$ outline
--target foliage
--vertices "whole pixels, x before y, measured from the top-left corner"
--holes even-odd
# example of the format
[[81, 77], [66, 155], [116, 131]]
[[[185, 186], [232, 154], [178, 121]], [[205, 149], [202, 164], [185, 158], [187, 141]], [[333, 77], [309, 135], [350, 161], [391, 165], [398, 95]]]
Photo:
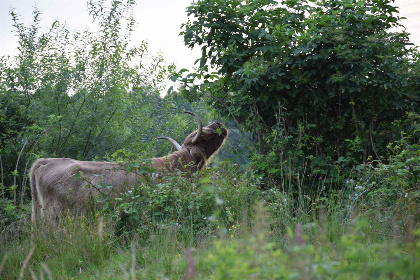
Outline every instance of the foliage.
[[2, 200], [12, 199], [15, 206], [21, 205], [28, 196], [28, 174], [31, 162], [40, 157], [69, 157], [82, 160], [103, 159], [118, 150], [123, 149], [139, 159], [167, 154], [169, 144], [153, 140], [158, 136], [167, 136], [181, 140], [197, 127], [194, 121], [180, 113], [185, 110], [192, 110], [199, 114], [205, 124], [215, 117], [211, 109], [198, 102], [191, 104], [175, 93], [164, 98], [160, 96], [167, 86], [167, 76], [176, 69], [174, 65], [166, 65], [162, 55], [149, 55], [146, 41], [137, 46], [132, 46], [130, 39], [135, 23], [131, 12], [134, 2], [130, 1], [112, 1], [108, 7], [104, 1], [89, 1], [88, 10], [98, 27], [98, 31], [71, 32], [66, 26], [58, 21], [53, 22], [48, 32], [41, 32], [39, 25], [42, 13], [35, 9], [33, 23], [29, 26], [24, 26], [15, 10], [10, 11], [18, 39], [19, 48], [16, 56], [0, 57], [0, 143], [1, 183]]
[[119, 235], [131, 235], [148, 236], [152, 231], [170, 228], [175, 228], [178, 232], [198, 235], [203, 234], [222, 225], [230, 225], [239, 219], [243, 211], [250, 212], [247, 208], [261, 198], [261, 194], [258, 188], [258, 181], [249, 172], [247, 177], [240, 173], [240, 169], [230, 167], [228, 161], [216, 167], [219, 171], [209, 168], [200, 174], [194, 174], [191, 179], [181, 173], [151, 180], [147, 180], [142, 184], [132, 188], [122, 195], [115, 198], [109, 198], [100, 202], [106, 205], [104, 212], [110, 213], [118, 220], [117, 229]]
[[[23, 226], [22, 241], [5, 250], [11, 240], [1, 240], [3, 262], [0, 269], [0, 275], [5, 279], [22, 279], [21, 274], [27, 275], [26, 280], [31, 274], [33, 279], [35, 275], [39, 275], [42, 279], [44, 274], [49, 279], [56, 279], [58, 275], [76, 275], [90, 267], [101, 264], [104, 260], [108, 259], [113, 251], [113, 233], [110, 223], [104, 223], [102, 218], [88, 219], [81, 217], [76, 218], [69, 216], [64, 218], [55, 228], [50, 225], [46, 224], [31, 230], [30, 226]], [[23, 260], [29, 258], [28, 268], [24, 269]], [[16, 235], [12, 239], [16, 239]]]
[[[33, 277], [54, 279], [58, 277], [86, 279], [98, 278], [105, 279], [125, 278], [156, 279], [182, 279], [190, 265], [194, 265], [198, 278], [203, 279], [355, 279], [383, 279], [387, 278], [410, 279], [415, 276], [419, 268], [418, 260], [420, 252], [419, 234], [414, 216], [416, 209], [385, 209], [380, 205], [371, 205], [369, 210], [362, 200], [352, 201], [350, 189], [311, 201], [305, 199], [293, 204], [293, 196], [273, 190], [262, 192], [253, 189], [257, 185], [253, 176], [236, 177], [244, 172], [228, 165], [222, 172], [211, 170], [201, 177], [191, 178], [190, 185], [176, 177], [157, 184], [155, 188], [144, 185], [125, 194], [117, 207], [89, 217], [63, 217], [60, 223], [52, 229], [47, 223], [31, 231], [29, 222], [21, 225], [20, 237], [14, 235], [6, 239], [1, 235], [0, 251], [5, 253], [0, 264], [0, 274], [4, 279], [17, 278], [22, 270], [26, 278]], [[193, 256], [187, 258], [186, 253], [191, 246], [195, 248]], [[397, 204], [404, 203], [404, 198], [397, 198]], [[403, 221], [399, 220], [403, 214], [409, 217]], [[379, 220], [384, 215], [389, 215], [389, 219]], [[115, 220], [115, 215], [122, 217]], [[141, 193], [144, 198], [137, 196]]]
[[[228, 114], [250, 132], [257, 143], [257, 154], [252, 161], [256, 167], [278, 184], [299, 173], [342, 183], [344, 173], [348, 174], [355, 165], [368, 162], [369, 157], [386, 161], [386, 146], [400, 136], [389, 129], [392, 122], [403, 119], [406, 111], [420, 111], [419, 71], [412, 71], [420, 66], [418, 50], [410, 45], [407, 32], [401, 30], [397, 8], [393, 6], [390, 0], [382, 1], [367, 0], [361, 1], [310, 1], [303, 0], [278, 2], [273, 0], [237, 1], [203, 0], [191, 4], [187, 10], [190, 18], [183, 28], [185, 44], [190, 47], [200, 47], [202, 51], [198, 71], [184, 75], [185, 71], [179, 73], [186, 86], [184, 95], [193, 100], [201, 97], [222, 113]], [[203, 80], [201, 85], [193, 82], [198, 79]]]
[[[384, 279], [388, 277], [399, 279], [410, 279], [415, 276], [420, 266], [416, 260], [420, 251], [420, 242], [413, 243], [409, 242], [401, 247], [393, 242], [388, 244], [376, 243], [366, 244], [366, 237], [363, 231], [369, 226], [366, 220], [355, 220], [350, 232], [342, 235], [334, 250], [326, 241], [325, 232], [317, 236], [315, 240], [308, 242], [305, 230], [305, 226], [321, 228], [322, 224], [297, 224], [294, 232], [290, 227], [288, 236], [290, 243], [285, 250], [279, 250], [274, 243], [267, 241], [268, 229], [260, 226], [258, 230], [254, 229], [251, 233], [241, 238], [230, 240], [225, 239], [216, 241], [214, 249], [208, 256], [206, 260], [213, 268], [214, 272], [208, 279], [342, 279], [364, 278], [369, 279]], [[257, 225], [262, 221], [257, 220]]]
[[[205, 82], [182, 92], [160, 97], [166, 78], [175, 71], [174, 66], [165, 65], [162, 56], [149, 56], [146, 42], [134, 48], [128, 43], [134, 22], [130, 13], [133, 1], [112, 1], [109, 7], [102, 1], [89, 1], [89, 11], [99, 27], [99, 32], [73, 33], [56, 21], [48, 32], [40, 34], [39, 24], [41, 13], [35, 9], [33, 24], [26, 28], [12, 9], [20, 46], [18, 56], [0, 58], [0, 167], [1, 171], [0, 232], [0, 278], [151, 279], [187, 279], [186, 271], [192, 271], [200, 279], [412, 279], [418, 276], [420, 251], [418, 220], [420, 162], [418, 101], [420, 65], [418, 51], [409, 47], [406, 32], [390, 32], [390, 28], [400, 25], [390, 1], [285, 1], [280, 5], [270, 0], [246, 1], [205, 0], [192, 4], [187, 11], [197, 19], [187, 23], [183, 30], [188, 46], [202, 45], [203, 54], [198, 71], [185, 77], [188, 86], [198, 77]], [[144, 182], [117, 196], [101, 196], [96, 200], [100, 210], [87, 216], [63, 216], [54, 227], [46, 223], [32, 229], [30, 221], [26, 173], [32, 161], [41, 156], [63, 156], [89, 160], [94, 158], [128, 162], [129, 170], [150, 174], [141, 164], [147, 158], [167, 154], [169, 143], [151, 141], [157, 136], [169, 136], [180, 140], [196, 128], [194, 120], [180, 113], [186, 109], [197, 112], [205, 123], [219, 116], [212, 109], [229, 114], [236, 126], [230, 133], [246, 147], [254, 147], [251, 165], [238, 165], [226, 156], [245, 160], [237, 142], [230, 143], [233, 152], [224, 153], [202, 172], [190, 176], [182, 173], [157, 178], [144, 176]], [[203, 97], [211, 106], [199, 102], [189, 103], [184, 97], [195, 99]], [[217, 68], [218, 73], [211, 73], [211, 67]]]
[[[419, 124], [420, 116], [413, 114], [409, 114], [406, 119], [406, 123], [397, 120], [394, 124], [401, 131], [401, 138], [388, 145], [389, 156], [388, 157], [388, 162], [369, 163], [365, 166], [358, 166], [355, 178], [348, 180], [347, 185], [355, 190], [354, 199], [358, 199], [362, 197], [367, 197], [370, 203], [384, 207], [395, 207], [396, 201], [404, 201], [400, 207], [404, 207], [408, 209], [416, 208], [420, 197], [420, 146], [418, 143], [420, 128]], [[404, 130], [400, 129], [406, 125], [409, 125], [411, 134], [407, 134]]]

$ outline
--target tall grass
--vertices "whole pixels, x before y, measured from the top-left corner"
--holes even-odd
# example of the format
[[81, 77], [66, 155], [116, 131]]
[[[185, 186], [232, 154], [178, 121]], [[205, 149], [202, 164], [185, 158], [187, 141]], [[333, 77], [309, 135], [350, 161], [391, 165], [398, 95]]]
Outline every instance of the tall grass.
[[116, 207], [90, 217], [63, 217], [54, 228], [46, 223], [36, 228], [31, 228], [30, 223], [23, 223], [17, 236], [1, 239], [0, 279], [9, 279], [181, 279], [416, 279], [420, 270], [420, 243], [416, 207], [417, 200], [402, 197], [390, 206], [383, 207], [366, 197], [354, 199], [354, 189], [347, 188], [324, 195], [316, 191], [310, 194], [300, 193], [292, 197], [279, 189], [259, 190], [260, 179], [248, 171], [222, 166], [189, 179], [178, 177], [156, 184], [143, 185], [122, 195], [122, 202]]
[[[83, 272], [87, 268], [101, 265], [103, 261], [109, 258], [113, 248], [113, 231], [109, 223], [104, 223], [102, 218], [89, 217], [91, 218], [65, 216], [58, 225], [54, 226], [46, 222], [42, 224], [32, 228], [30, 223], [23, 226], [21, 235], [19, 239], [3, 240], [0, 251], [4, 252], [3, 258], [5, 263], [1, 275], [6, 279], [15, 279], [22, 278], [22, 275], [52, 275], [54, 280], [57, 276], [73, 276]], [[24, 263], [27, 266], [25, 274]]]

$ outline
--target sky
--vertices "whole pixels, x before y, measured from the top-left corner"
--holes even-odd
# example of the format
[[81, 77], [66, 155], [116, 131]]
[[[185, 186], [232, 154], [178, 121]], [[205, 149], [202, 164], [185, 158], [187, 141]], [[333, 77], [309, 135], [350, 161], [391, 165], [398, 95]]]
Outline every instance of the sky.
[[[181, 24], [187, 21], [186, 7], [190, 4], [191, 0], [138, 0], [134, 10], [134, 18], [138, 24], [131, 40], [135, 43], [144, 40], [148, 41], [150, 54], [162, 53], [167, 63], [175, 63], [178, 69], [185, 68], [191, 69], [201, 53], [198, 49], [191, 50], [184, 45], [182, 36], [179, 36]], [[12, 22], [9, 11], [12, 6], [26, 25], [31, 24], [33, 8], [36, 4], [41, 13], [41, 27], [47, 29], [56, 18], [67, 23], [70, 30], [83, 30], [88, 26], [92, 26], [92, 21], [87, 11], [87, 0], [0, 0], [0, 56], [16, 53], [17, 39], [13, 31]], [[420, 47], [420, 0], [396, 0], [394, 4], [400, 8], [400, 16], [407, 17], [402, 22], [411, 35], [410, 40]]]

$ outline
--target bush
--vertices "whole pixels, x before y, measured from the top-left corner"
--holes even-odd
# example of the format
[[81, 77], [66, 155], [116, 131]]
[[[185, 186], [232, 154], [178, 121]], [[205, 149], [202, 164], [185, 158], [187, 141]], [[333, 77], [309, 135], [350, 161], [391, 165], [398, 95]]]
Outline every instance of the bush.
[[224, 162], [225, 166], [219, 172], [212, 168], [208, 168], [204, 171], [194, 175], [190, 178], [184, 174], [169, 175], [159, 179], [144, 182], [138, 186], [129, 190], [116, 198], [110, 198], [106, 203], [112, 204], [116, 201], [118, 206], [114, 208], [110, 207], [104, 211], [112, 214], [118, 221], [118, 228], [119, 234], [131, 234], [135, 233], [141, 236], [146, 235], [151, 231], [167, 228], [175, 228], [180, 232], [200, 234], [214, 230], [218, 227], [231, 225], [239, 221], [242, 213], [248, 211], [249, 206], [261, 198], [261, 193], [258, 189], [258, 181], [253, 178], [252, 173], [244, 175], [242, 170]]
[[356, 168], [357, 172], [354, 179], [347, 182], [347, 185], [355, 190], [354, 199], [356, 199], [367, 196], [370, 202], [383, 207], [395, 206], [396, 201], [406, 200], [404, 205], [409, 206], [419, 201], [420, 193], [420, 116], [416, 114], [408, 114], [406, 121], [398, 121], [394, 122], [394, 126], [399, 129], [401, 135], [400, 139], [388, 144], [388, 152], [387, 161], [372, 161], [365, 165], [361, 165]]
[[[313, 0], [309, 6], [305, 0], [283, 1], [261, 0], [244, 3], [237, 0], [222, 1], [205, 0], [190, 4], [188, 10], [189, 20], [183, 25], [183, 33], [186, 46], [201, 48], [200, 64], [196, 71], [187, 74], [178, 73], [186, 87], [184, 95], [193, 100], [203, 98], [213, 107], [237, 121], [256, 143], [255, 154], [251, 159], [260, 173], [267, 177], [270, 184], [279, 185], [299, 174], [316, 182], [306, 185], [308, 190], [316, 186], [319, 180], [328, 180], [333, 183], [329, 187], [340, 188], [356, 165], [368, 162], [370, 158], [386, 160], [386, 146], [400, 137], [389, 128], [394, 121], [402, 119], [407, 111], [419, 113], [419, 76], [420, 56], [417, 48], [410, 46], [408, 35], [401, 27], [397, 9], [390, 0], [377, 2], [368, 0], [358, 1], [357, 5], [349, 0]], [[201, 83], [194, 83], [197, 78]]]

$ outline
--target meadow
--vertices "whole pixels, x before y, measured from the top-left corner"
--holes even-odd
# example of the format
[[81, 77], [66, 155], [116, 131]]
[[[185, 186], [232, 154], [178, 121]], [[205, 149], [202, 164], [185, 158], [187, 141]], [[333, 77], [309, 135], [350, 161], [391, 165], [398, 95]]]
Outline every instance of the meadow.
[[418, 216], [418, 197], [402, 195], [386, 207], [380, 196], [362, 195], [350, 187], [329, 192], [322, 186], [310, 196], [299, 193], [293, 197], [280, 186], [275, 189], [261, 190], [259, 178], [250, 171], [225, 162], [189, 179], [176, 176], [164, 183], [145, 183], [117, 197], [99, 201], [102, 209], [90, 215], [75, 217], [70, 215], [63, 217], [58, 225], [53, 227], [47, 223], [33, 229], [28, 215], [2, 231], [1, 242], [2, 260], [0, 268], [2, 279], [416, 279], [420, 270], [420, 233], [416, 227]]

